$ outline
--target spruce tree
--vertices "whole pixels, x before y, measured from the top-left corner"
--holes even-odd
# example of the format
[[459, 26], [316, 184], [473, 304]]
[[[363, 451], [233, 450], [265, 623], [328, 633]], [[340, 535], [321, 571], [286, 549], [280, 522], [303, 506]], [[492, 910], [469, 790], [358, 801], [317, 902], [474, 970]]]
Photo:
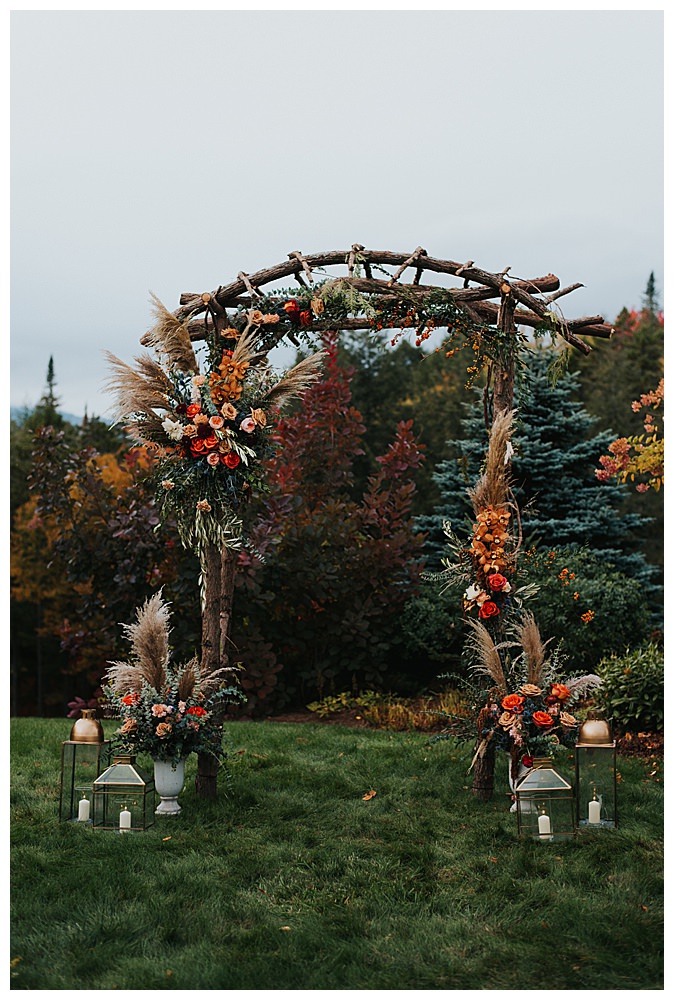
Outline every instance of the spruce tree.
[[[626, 489], [615, 482], [599, 483], [594, 474], [598, 457], [614, 436], [610, 431], [594, 433], [596, 421], [574, 397], [578, 387], [578, 375], [566, 371], [553, 386], [548, 377], [551, 358], [550, 349], [538, 347], [528, 354], [525, 379], [521, 380], [517, 394], [518, 426], [513, 439], [516, 451], [511, 462], [515, 496], [521, 512], [525, 548], [542, 547], [580, 546], [646, 584], [653, 573], [639, 550], [638, 533], [649, 520], [639, 513], [618, 514]], [[469, 409], [462, 423], [463, 439], [451, 441], [452, 458], [438, 464], [434, 477], [443, 499], [431, 516], [418, 518], [418, 527], [429, 534], [425, 551], [431, 567], [436, 568], [447, 547], [442, 524], [448, 519], [457, 533], [463, 537], [465, 524], [472, 521], [472, 509], [465, 490], [477, 480], [487, 441], [481, 397]]]

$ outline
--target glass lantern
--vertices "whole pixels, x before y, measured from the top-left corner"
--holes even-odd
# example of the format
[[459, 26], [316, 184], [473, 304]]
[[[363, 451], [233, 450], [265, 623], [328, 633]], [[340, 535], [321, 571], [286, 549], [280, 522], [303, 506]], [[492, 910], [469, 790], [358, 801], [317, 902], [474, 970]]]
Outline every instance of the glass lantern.
[[616, 828], [617, 824], [616, 793], [616, 743], [611, 738], [610, 727], [606, 721], [598, 719], [589, 719], [581, 725], [575, 749], [576, 784], [576, 815], [578, 826], [584, 829]]
[[65, 822], [70, 821], [91, 822], [93, 782], [110, 763], [111, 742], [105, 740], [102, 726], [93, 709], [84, 709], [71, 730], [70, 739], [62, 743], [60, 787], [59, 820]]
[[122, 833], [143, 831], [155, 824], [155, 788], [154, 779], [145, 774], [136, 764], [134, 755], [120, 754], [114, 756], [113, 762], [95, 781], [93, 787], [93, 812], [92, 817], [94, 829], [113, 830]]
[[518, 825], [518, 834], [522, 837], [528, 837], [546, 842], [551, 842], [574, 837], [575, 832], [574, 819], [574, 803], [572, 787], [553, 767], [549, 758], [539, 758], [534, 761], [533, 769], [517, 784], [515, 794]]

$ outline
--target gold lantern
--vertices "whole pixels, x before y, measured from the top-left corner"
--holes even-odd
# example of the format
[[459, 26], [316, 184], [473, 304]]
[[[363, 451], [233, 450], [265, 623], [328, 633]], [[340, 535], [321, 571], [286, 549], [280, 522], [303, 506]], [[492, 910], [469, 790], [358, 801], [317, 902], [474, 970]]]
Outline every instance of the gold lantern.
[[574, 836], [574, 804], [572, 786], [552, 767], [551, 758], [535, 758], [532, 770], [518, 782], [515, 792], [519, 835], [547, 842], [559, 841]]
[[93, 787], [93, 829], [113, 830], [122, 833], [142, 831], [155, 824], [155, 788], [154, 779], [145, 774], [136, 764], [134, 754], [116, 754], [111, 765], [95, 780]]
[[60, 821], [91, 822], [93, 786], [94, 779], [109, 765], [111, 743], [105, 739], [103, 729], [94, 709], [83, 709], [80, 717], [72, 727], [69, 740], [62, 742], [59, 817]]
[[616, 828], [617, 822], [616, 744], [612, 739], [609, 724], [603, 719], [588, 719], [581, 725], [575, 749], [576, 783], [576, 817], [579, 828], [586, 829]]

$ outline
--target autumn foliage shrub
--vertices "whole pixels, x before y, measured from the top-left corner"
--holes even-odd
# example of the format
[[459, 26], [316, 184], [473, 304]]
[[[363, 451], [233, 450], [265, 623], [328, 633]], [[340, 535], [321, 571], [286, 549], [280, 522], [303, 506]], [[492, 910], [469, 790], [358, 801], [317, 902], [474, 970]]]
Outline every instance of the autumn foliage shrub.
[[[306, 391], [300, 411], [280, 422], [277, 435], [278, 453], [268, 468], [271, 492], [253, 535], [254, 547], [241, 555], [235, 605], [234, 643], [245, 670], [242, 677], [252, 711], [303, 703], [346, 688], [356, 691], [381, 685], [399, 665], [404, 643], [400, 623], [407, 598], [413, 591], [421, 566], [419, 559], [423, 536], [414, 531], [410, 514], [415, 471], [423, 460], [409, 421], [398, 424], [387, 452], [378, 459], [378, 470], [370, 477], [363, 495], [353, 496], [353, 462], [362, 451], [363, 425], [360, 414], [351, 404], [349, 384], [353, 370], [337, 365], [337, 336], [326, 337], [326, 378]], [[262, 663], [255, 650], [266, 650]]]

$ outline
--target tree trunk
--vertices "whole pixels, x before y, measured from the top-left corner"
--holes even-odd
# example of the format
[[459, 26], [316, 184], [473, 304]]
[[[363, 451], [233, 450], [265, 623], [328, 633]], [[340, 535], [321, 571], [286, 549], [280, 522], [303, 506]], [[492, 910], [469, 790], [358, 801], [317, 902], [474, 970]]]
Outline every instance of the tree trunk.
[[495, 752], [493, 749], [488, 749], [482, 757], [478, 757], [474, 766], [474, 777], [472, 791], [475, 797], [480, 801], [487, 802], [491, 800], [494, 786]]
[[[495, 364], [493, 375], [492, 422], [496, 414], [513, 409], [514, 400], [514, 386], [516, 343], [516, 327], [514, 322], [515, 302], [508, 285], [504, 282], [501, 291], [501, 303], [496, 326], [503, 334], [503, 360]], [[491, 801], [494, 785], [495, 752], [490, 749], [475, 761], [472, 791], [474, 796], [481, 801]]]
[[[201, 668], [205, 674], [229, 665], [229, 635], [232, 611], [236, 562], [236, 553], [227, 547], [209, 546], [206, 552], [205, 565], [202, 570], [205, 574], [205, 598], [202, 616], [202, 649]], [[219, 767], [218, 762], [213, 756], [200, 754], [198, 758], [198, 767], [195, 783], [197, 797], [213, 800], [217, 798], [217, 778]]]

